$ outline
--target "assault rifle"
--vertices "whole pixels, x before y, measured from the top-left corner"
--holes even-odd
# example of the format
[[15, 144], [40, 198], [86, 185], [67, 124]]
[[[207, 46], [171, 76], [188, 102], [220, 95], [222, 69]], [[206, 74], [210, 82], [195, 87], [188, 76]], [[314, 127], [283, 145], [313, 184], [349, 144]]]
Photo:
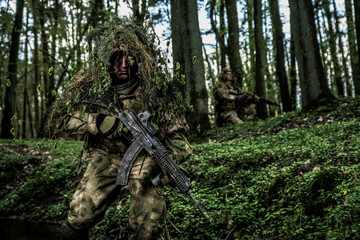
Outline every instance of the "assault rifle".
[[[243, 96], [244, 99], [243, 100], [244, 103], [247, 103], [252, 101], [255, 102], [253, 99], [254, 99], [255, 95], [254, 93], [251, 100], [250, 100], [246, 93], [238, 93], [231, 91], [229, 91], [229, 94], [232, 95], [239, 96]], [[264, 102], [270, 105], [274, 105], [278, 106], [279, 104], [275, 102], [265, 98], [261, 97], [259, 97], [259, 102]]]
[[137, 115], [130, 111], [124, 110], [113, 104], [104, 97], [99, 95], [101, 102], [93, 102], [86, 100], [87, 94], [82, 97], [81, 102], [98, 106], [109, 108], [114, 112], [131, 134], [131, 144], [125, 153], [119, 167], [117, 177], [116, 184], [123, 186], [127, 185], [130, 172], [134, 162], [139, 154], [144, 148], [160, 167], [162, 172], [152, 180], [153, 186], [158, 186], [164, 176], [168, 176], [182, 193], [191, 199], [194, 204], [206, 217], [211, 224], [213, 220], [202, 204], [201, 204], [194, 198], [190, 192], [191, 183], [189, 181], [183, 170], [178, 166], [168, 153], [165, 147], [155, 135], [156, 131], [149, 121], [151, 115], [147, 110]]

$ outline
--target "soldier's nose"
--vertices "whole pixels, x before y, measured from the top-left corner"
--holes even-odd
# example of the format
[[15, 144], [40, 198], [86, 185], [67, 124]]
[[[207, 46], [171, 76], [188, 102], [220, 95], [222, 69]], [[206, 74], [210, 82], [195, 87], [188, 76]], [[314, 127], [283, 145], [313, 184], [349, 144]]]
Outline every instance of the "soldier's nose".
[[123, 55], [120, 61], [120, 66], [123, 68], [127, 67], [128, 63], [126, 57], [124, 56]]

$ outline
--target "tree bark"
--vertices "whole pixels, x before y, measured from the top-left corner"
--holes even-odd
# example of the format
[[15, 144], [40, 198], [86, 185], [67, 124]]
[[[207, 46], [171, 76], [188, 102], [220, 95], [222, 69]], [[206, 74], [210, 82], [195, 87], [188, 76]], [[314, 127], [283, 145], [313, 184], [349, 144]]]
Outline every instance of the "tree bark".
[[302, 106], [306, 109], [324, 104], [326, 102], [334, 99], [334, 97], [331, 93], [328, 87], [320, 57], [319, 46], [317, 41], [314, 15], [312, 1], [310, 0], [289, 0], [290, 8], [290, 16], [291, 26], [294, 37], [295, 49], [299, 72], [301, 93]]
[[284, 37], [282, 28], [282, 24], [280, 16], [278, 0], [269, 0], [272, 18], [272, 22], [274, 35], [275, 46], [276, 70], [279, 82], [280, 90], [280, 95], [283, 107], [283, 111], [286, 112], [293, 111], [289, 92], [289, 87], [288, 80], [285, 67], [285, 57], [284, 50], [285, 52], [283, 41], [284, 41]]
[[[360, 1], [358, 0], [354, 0], [355, 23], [356, 32], [357, 40], [358, 57], [358, 61], [360, 64]], [[359, 78], [358, 81], [360, 81]], [[359, 96], [360, 94], [360, 93], [358, 94]]]
[[330, 6], [329, 8], [330, 3], [329, 0], [323, 0], [323, 5], [325, 12], [328, 24], [328, 28], [330, 51], [331, 58], [334, 68], [334, 79], [337, 90], [337, 92], [340, 96], [344, 96], [345, 95], [344, 90], [344, 85], [342, 81], [342, 74], [340, 66], [338, 57], [337, 57], [336, 36], [336, 32], [334, 32], [332, 15], [330, 11]]
[[[256, 60], [256, 69], [255, 74], [256, 83], [255, 90], [257, 95], [261, 97], [266, 98], [265, 78], [265, 70], [266, 60], [265, 45], [262, 27], [262, 4], [261, 0], [254, 0], [254, 9], [255, 31], [255, 38]], [[266, 106], [264, 102], [259, 102], [257, 105], [257, 113], [258, 117], [262, 119], [266, 119], [268, 115]]]
[[[225, 34], [226, 30], [225, 19], [225, 0], [220, 0], [220, 31], [221, 41], [224, 42], [225, 42]], [[224, 47], [224, 45], [220, 45], [223, 47], [220, 47], [221, 61], [221, 69], [224, 69], [226, 66], [226, 50]], [[214, 1], [216, 0], [212, 0]]]
[[33, 55], [34, 75], [34, 81], [32, 85], [34, 106], [34, 112], [35, 128], [34, 126], [35, 132], [35, 134], [36, 138], [39, 132], [40, 124], [40, 113], [38, 95], [37, 87], [38, 87], [40, 81], [39, 68], [39, 61], [38, 34], [38, 21], [37, 17], [38, 15], [37, 8], [38, 10], [37, 4], [37, 0], [32, 0], [33, 22], [34, 45]]
[[8, 74], [8, 80], [11, 85], [7, 86], [4, 102], [1, 137], [9, 139], [13, 137], [11, 132], [11, 128], [13, 127], [11, 123], [11, 119], [15, 113], [16, 109], [15, 100], [16, 93], [15, 91], [17, 83], [17, 72], [18, 56], [20, 44], [20, 38], [22, 26], [22, 20], [24, 4], [24, 0], [17, 0], [16, 5], [15, 21], [14, 22], [11, 38], [10, 53], [9, 57]]
[[200, 134], [209, 129], [210, 125], [208, 114], [208, 97], [205, 82], [205, 76], [204, 61], [202, 53], [202, 42], [200, 32], [197, 7], [197, 1], [189, 0], [184, 1], [176, 0], [171, 0], [171, 22], [172, 30], [174, 62], [175, 66], [174, 69], [176, 69], [176, 62], [183, 63], [180, 68], [180, 74], [178, 75], [184, 74], [186, 83], [185, 102], [193, 106], [195, 114], [191, 114], [188, 119], [191, 129], [194, 133], [198, 130]]
[[[23, 101], [23, 112], [22, 117], [23, 115], [22, 121], [23, 119], [22, 134], [22, 139], [25, 139], [26, 137], [26, 119], [27, 109], [26, 105], [27, 95], [27, 87], [28, 69], [28, 43], [29, 45], [28, 34], [29, 30], [28, 25], [29, 15], [29, 11], [27, 11], [26, 18], [26, 23], [25, 50], [25, 60], [24, 58], [25, 64], [24, 82]], [[31, 121], [31, 119], [28, 120]]]
[[293, 34], [291, 30], [290, 50], [290, 74], [289, 72], [290, 79], [290, 83], [291, 87], [290, 91], [292, 108], [293, 109], [295, 110], [297, 106], [296, 103], [296, 99], [297, 96], [296, 91], [297, 83], [296, 66], [296, 62], [295, 47], [294, 43]]
[[254, 14], [253, 10], [254, 10], [253, 4], [253, 0], [246, 0], [247, 14], [248, 28], [249, 28], [248, 32], [249, 36], [249, 41], [250, 61], [250, 80], [249, 78], [250, 83], [254, 82], [255, 80], [255, 45], [254, 30], [253, 26], [254, 18], [253, 14]]
[[352, 96], [352, 86], [350, 83], [350, 79], [347, 61], [347, 56], [346, 58], [342, 39], [342, 35], [340, 32], [340, 24], [339, 17], [337, 9], [335, 0], [333, 0], [334, 16], [335, 19], [336, 35], [338, 39], [338, 42], [339, 50], [341, 54], [342, 69], [344, 74], [345, 83], [346, 87], [345, 88], [346, 92], [346, 96]]
[[241, 58], [240, 59], [239, 33], [238, 16], [237, 11], [236, 0], [225, 0], [226, 9], [228, 22], [228, 52], [229, 64], [233, 74], [235, 83], [238, 87], [242, 87], [243, 83], [243, 72]]
[[140, 0], [132, 0], [132, 7], [133, 15], [137, 23], [141, 25], [144, 22], [147, 9], [147, 0], [142, 0], [140, 5]]
[[354, 31], [354, 24], [353, 17], [351, 0], [345, 0], [345, 8], [347, 24], [348, 36], [348, 41], [350, 52], [350, 56], [352, 73], [352, 77], [355, 90], [355, 94], [356, 96], [360, 96], [360, 77], [359, 68], [360, 70], [359, 61], [359, 54], [356, 49], [356, 43]]

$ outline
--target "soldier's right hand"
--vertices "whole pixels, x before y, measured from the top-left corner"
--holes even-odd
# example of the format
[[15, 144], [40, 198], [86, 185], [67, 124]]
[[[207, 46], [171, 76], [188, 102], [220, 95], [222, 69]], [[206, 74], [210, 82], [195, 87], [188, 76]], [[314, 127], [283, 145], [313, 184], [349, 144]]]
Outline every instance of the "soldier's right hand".
[[103, 114], [99, 114], [96, 118], [96, 125], [99, 131], [106, 137], [111, 137], [115, 136], [120, 133], [123, 128], [123, 125], [119, 118], [115, 115], [111, 115], [111, 116]]

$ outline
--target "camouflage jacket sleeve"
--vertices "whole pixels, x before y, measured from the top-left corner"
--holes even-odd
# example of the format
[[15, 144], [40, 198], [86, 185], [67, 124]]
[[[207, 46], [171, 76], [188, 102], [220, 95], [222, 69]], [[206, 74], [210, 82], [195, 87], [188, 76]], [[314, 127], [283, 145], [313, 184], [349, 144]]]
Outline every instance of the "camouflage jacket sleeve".
[[236, 96], [235, 95], [231, 95], [230, 96], [229, 91], [224, 84], [218, 84], [214, 92], [214, 96], [220, 101], [230, 101], [230, 102], [235, 100], [236, 98]]
[[96, 124], [96, 117], [97, 117], [99, 113], [87, 113], [83, 114], [79, 111], [72, 114], [68, 114], [66, 115], [58, 122], [57, 127], [60, 131], [68, 132], [72, 134], [81, 135], [86, 133], [90, 133], [95, 135], [99, 132], [98, 131]]
[[192, 148], [186, 137], [189, 127], [186, 120], [184, 116], [177, 117], [165, 115], [166, 124], [164, 124], [163, 130], [165, 133], [165, 146], [169, 149], [171, 153], [173, 158], [177, 164], [184, 162], [192, 153]]

